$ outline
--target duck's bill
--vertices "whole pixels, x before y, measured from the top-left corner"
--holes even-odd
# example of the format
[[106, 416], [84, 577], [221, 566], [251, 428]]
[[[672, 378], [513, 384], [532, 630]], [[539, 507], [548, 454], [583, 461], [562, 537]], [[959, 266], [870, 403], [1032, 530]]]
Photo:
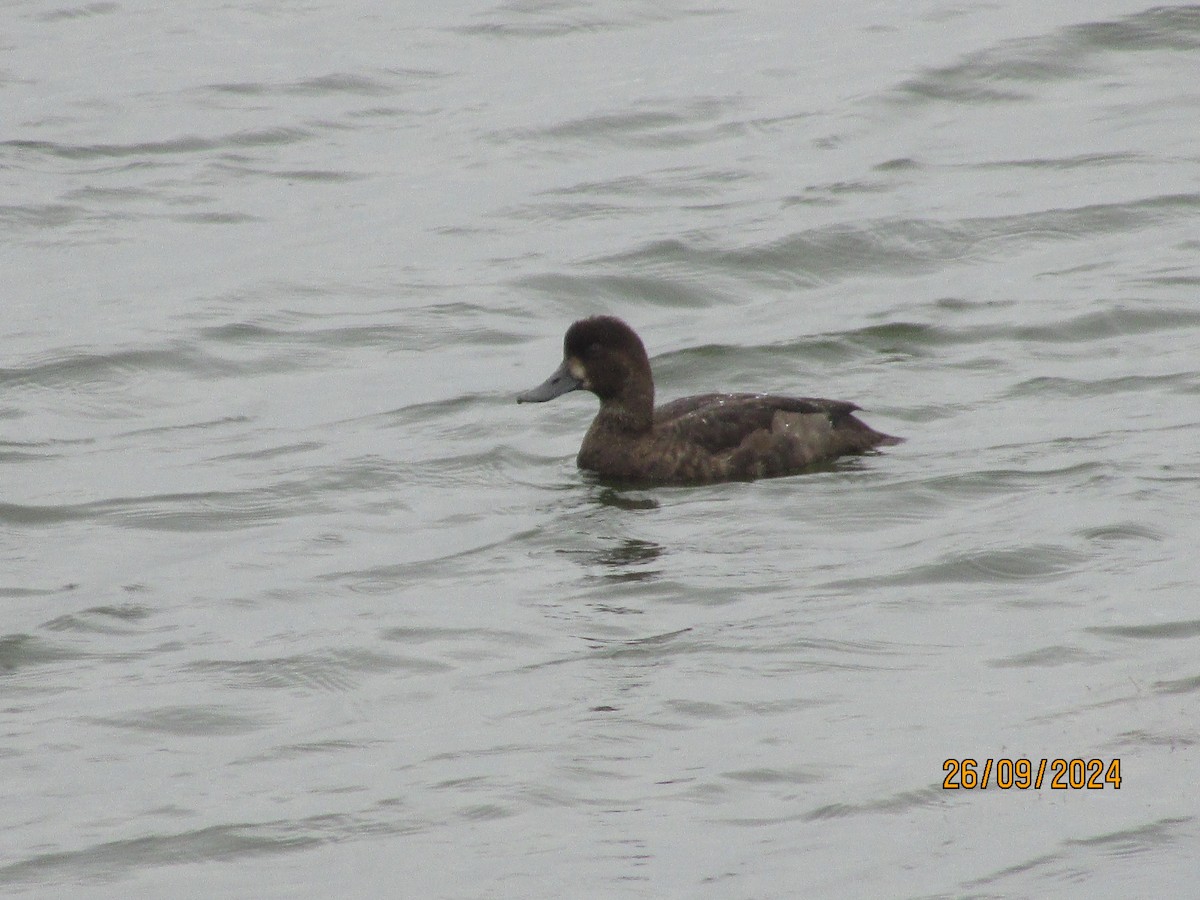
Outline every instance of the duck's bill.
[[545, 402], [567, 393], [582, 388], [582, 382], [571, 374], [565, 361], [542, 385], [518, 395], [517, 399], [518, 403], [529, 402]]

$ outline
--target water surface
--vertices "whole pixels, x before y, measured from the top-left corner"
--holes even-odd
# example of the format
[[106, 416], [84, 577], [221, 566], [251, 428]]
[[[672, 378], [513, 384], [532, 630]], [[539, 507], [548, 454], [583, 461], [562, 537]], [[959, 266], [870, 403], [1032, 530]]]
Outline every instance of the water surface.
[[[1192, 884], [1197, 827], [1197, 562], [1200, 233], [1195, 77], [1200, 7], [1122, 2], [797, 6], [793, 4], [509, 3], [402, 9], [388, 3], [237, 3], [205, 8], [29, 1], [6, 10], [0, 152], [5, 291], [0, 368], [0, 683], [6, 723], [0, 754], [6, 796], [0, 880], [6, 895], [47, 897], [1174, 896]], [[715, 389], [766, 390], [855, 400], [870, 423], [908, 443], [798, 478], [688, 489], [623, 491], [579, 473], [573, 458], [595, 403], [580, 393], [534, 408], [513, 401], [555, 367], [569, 321], [599, 311], [628, 318], [649, 345], [662, 399]], [[1120, 758], [1120, 790], [943, 790], [945, 760]]]

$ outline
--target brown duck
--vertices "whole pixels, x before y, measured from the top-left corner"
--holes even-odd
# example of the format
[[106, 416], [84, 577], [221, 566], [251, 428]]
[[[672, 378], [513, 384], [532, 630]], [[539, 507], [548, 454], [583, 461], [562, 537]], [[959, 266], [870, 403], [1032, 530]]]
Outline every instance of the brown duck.
[[577, 458], [578, 466], [611, 480], [662, 485], [685, 485], [792, 475], [835, 457], [900, 443], [902, 439], [875, 431], [852, 414], [860, 407], [844, 401], [743, 393], [694, 395], [654, 408], [654, 385], [649, 360], [640, 337], [624, 321], [607, 315], [575, 321], [565, 334], [563, 363], [543, 384], [518, 396], [518, 402], [543, 402], [577, 389], [589, 390], [600, 399], [600, 409], [584, 439]]

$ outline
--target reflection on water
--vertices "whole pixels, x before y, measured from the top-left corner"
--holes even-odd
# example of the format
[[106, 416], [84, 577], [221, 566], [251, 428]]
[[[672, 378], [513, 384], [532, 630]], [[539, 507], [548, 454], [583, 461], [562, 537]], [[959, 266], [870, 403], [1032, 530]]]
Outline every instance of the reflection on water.
[[597, 551], [594, 556], [594, 563], [614, 570], [603, 575], [606, 579], [623, 582], [636, 581], [649, 581], [661, 576], [662, 569], [645, 569], [649, 563], [658, 562], [664, 551], [660, 545], [647, 541], [635, 539], [624, 539], [616, 546]]
[[[595, 501], [600, 505], [623, 510], [650, 510], [659, 508], [660, 504], [658, 500], [649, 495], [628, 492], [617, 488], [605, 487], [593, 494]], [[595, 480], [595, 476], [590, 473], [586, 473], [582, 476], [589, 480]]]
[[608, 545], [585, 549], [563, 549], [558, 552], [569, 556], [589, 570], [596, 568], [603, 570], [598, 577], [609, 582], [634, 582], [651, 581], [661, 576], [663, 570], [644, 568], [652, 563], [659, 562], [664, 553], [664, 548], [656, 543], [632, 538], [610, 539], [598, 538], [602, 541], [609, 540]]

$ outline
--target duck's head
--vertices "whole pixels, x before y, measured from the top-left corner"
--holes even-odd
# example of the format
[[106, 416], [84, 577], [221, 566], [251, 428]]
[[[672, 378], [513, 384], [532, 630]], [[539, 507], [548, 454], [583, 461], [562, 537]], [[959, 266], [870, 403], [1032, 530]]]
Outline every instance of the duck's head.
[[598, 396], [603, 404], [614, 403], [651, 410], [653, 406], [653, 382], [648, 358], [642, 341], [629, 325], [620, 319], [610, 316], [597, 316], [577, 321], [569, 327], [564, 339], [564, 358], [557, 370], [541, 385], [517, 396], [518, 402], [544, 402], [577, 389], [590, 391]]

